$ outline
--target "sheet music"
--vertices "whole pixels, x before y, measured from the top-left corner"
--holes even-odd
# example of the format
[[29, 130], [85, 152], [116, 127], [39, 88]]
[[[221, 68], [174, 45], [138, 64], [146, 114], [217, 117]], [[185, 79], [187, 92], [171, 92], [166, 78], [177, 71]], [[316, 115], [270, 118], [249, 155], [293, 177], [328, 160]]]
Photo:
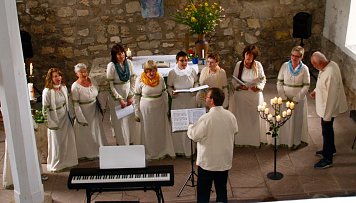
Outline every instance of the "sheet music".
[[247, 84], [242, 81], [236, 77], [237, 76], [232, 75], [233, 79], [234, 79], [241, 85], [247, 86]]
[[188, 129], [188, 125], [196, 122], [200, 117], [206, 113], [206, 109], [204, 108], [193, 108], [191, 109], [183, 109], [171, 110], [171, 116], [172, 128], [172, 132], [180, 131], [184, 131]]
[[145, 150], [145, 149], [144, 145], [132, 145], [124, 146], [126, 145], [122, 146], [101, 146], [99, 149], [99, 161], [100, 169], [123, 168], [142, 168], [146, 167]]
[[195, 92], [200, 90], [209, 88], [209, 86], [207, 85], [203, 85], [201, 86], [200, 86], [192, 88], [186, 89], [174, 90], [173, 92], [177, 93], [182, 92]]
[[133, 113], [134, 113], [134, 109], [133, 105], [127, 106], [126, 107], [122, 109], [120, 105], [118, 106], [116, 106], [115, 109], [117, 117], [117, 119], [120, 119], [129, 115]]

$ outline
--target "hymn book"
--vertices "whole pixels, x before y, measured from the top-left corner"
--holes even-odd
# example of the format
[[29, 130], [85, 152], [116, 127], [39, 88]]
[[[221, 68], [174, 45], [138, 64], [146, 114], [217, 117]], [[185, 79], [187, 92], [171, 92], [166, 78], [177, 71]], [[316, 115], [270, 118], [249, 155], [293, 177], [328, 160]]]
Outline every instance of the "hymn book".
[[200, 117], [206, 113], [206, 108], [194, 108], [190, 109], [183, 109], [171, 110], [171, 118], [172, 128], [172, 132], [183, 131], [189, 130], [188, 129], [189, 124], [192, 124], [196, 122]]
[[175, 90], [173, 91], [174, 93], [185, 92], [185, 93], [190, 92], [194, 92], [205, 89], [209, 88], [209, 86], [207, 85], [201, 85], [203, 86], [193, 87], [195, 88], [183, 89]]

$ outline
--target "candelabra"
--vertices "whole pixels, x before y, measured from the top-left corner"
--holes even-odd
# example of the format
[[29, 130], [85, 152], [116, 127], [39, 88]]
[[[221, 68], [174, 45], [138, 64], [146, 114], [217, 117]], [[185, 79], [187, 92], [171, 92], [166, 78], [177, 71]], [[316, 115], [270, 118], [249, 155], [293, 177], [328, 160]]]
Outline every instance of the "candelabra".
[[267, 177], [273, 180], [279, 180], [283, 178], [283, 174], [279, 172], [276, 171], [277, 146], [277, 138], [280, 127], [284, 125], [286, 121], [290, 119], [294, 108], [295, 104], [292, 102], [287, 101], [285, 104], [286, 110], [282, 111], [283, 103], [282, 99], [280, 96], [279, 98], [275, 97], [271, 99], [271, 105], [274, 111], [270, 111], [270, 110], [267, 106], [266, 102], [265, 102], [257, 107], [260, 117], [265, 120], [269, 125], [269, 132], [266, 134], [272, 135], [272, 138], [274, 138], [274, 171], [267, 174]]

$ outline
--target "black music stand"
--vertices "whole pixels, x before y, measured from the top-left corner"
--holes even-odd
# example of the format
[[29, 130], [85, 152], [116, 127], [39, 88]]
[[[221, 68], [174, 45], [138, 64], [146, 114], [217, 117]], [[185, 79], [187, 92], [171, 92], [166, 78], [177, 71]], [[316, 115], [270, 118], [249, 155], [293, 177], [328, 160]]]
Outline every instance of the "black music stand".
[[[198, 177], [198, 176], [195, 171], [194, 168], [194, 160], [193, 155], [194, 157], [193, 148], [193, 142], [194, 141], [190, 140], [191, 144], [191, 171], [188, 177], [185, 182], [185, 183], [180, 190], [177, 196], [178, 197], [179, 197], [185, 187], [185, 186], [194, 187], [196, 186], [194, 179], [194, 176]], [[191, 185], [188, 184], [188, 181], [191, 180]]]

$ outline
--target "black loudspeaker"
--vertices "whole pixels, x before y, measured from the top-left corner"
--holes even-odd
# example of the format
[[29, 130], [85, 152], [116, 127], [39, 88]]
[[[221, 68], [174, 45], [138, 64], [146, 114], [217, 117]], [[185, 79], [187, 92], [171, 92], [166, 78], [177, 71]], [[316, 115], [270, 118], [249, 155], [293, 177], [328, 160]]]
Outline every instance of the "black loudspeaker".
[[311, 31], [312, 17], [309, 13], [303, 12], [298, 12], [293, 18], [293, 38], [302, 38], [306, 39], [310, 37], [311, 35]]
[[31, 40], [31, 36], [28, 32], [24, 31], [20, 31], [20, 34], [22, 45], [23, 56], [25, 60], [28, 58], [32, 58], [33, 56], [33, 52]]

